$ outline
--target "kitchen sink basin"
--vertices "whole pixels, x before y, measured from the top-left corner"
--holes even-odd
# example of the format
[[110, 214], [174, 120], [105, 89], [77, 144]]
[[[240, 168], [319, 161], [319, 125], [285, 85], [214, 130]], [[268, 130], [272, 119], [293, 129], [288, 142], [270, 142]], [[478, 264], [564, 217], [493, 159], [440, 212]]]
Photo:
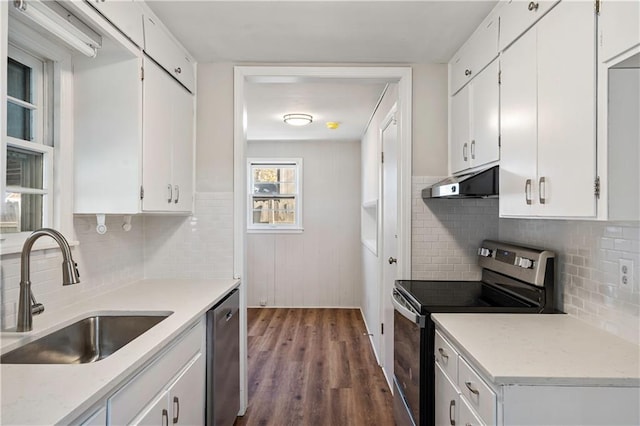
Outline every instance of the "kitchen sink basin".
[[96, 362], [109, 356], [169, 316], [167, 315], [96, 315], [85, 318], [63, 328], [0, 356], [0, 363], [5, 364], [76, 364]]

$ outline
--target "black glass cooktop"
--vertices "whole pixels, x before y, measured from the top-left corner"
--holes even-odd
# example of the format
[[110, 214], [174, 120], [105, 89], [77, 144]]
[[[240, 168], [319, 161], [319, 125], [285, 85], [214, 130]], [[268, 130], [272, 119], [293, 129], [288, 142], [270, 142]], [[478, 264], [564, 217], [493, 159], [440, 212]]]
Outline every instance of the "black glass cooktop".
[[477, 312], [538, 312], [541, 308], [536, 304], [503, 291], [496, 287], [479, 281], [432, 281], [410, 280], [398, 280], [395, 285], [404, 293], [410, 296], [409, 300], [422, 314], [442, 312], [449, 312], [453, 313], [464, 312], [468, 313]]

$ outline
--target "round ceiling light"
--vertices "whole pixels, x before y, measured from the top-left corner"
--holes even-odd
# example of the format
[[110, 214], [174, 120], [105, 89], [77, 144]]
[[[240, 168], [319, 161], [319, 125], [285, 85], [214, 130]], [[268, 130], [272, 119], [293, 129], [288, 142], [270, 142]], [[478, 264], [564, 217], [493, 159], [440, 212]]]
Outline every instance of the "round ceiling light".
[[295, 113], [293, 114], [287, 114], [283, 116], [284, 123], [294, 126], [304, 126], [309, 124], [313, 122], [313, 117], [308, 114]]

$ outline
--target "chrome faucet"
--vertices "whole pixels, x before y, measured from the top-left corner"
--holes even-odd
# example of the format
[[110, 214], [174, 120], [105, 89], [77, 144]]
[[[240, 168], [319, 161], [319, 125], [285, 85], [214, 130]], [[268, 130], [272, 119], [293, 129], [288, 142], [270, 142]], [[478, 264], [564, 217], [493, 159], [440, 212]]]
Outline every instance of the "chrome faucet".
[[34, 297], [31, 289], [30, 274], [30, 256], [33, 245], [37, 239], [43, 236], [49, 236], [54, 239], [61, 249], [63, 256], [62, 270], [63, 276], [63, 280], [62, 285], [67, 285], [76, 284], [80, 282], [77, 266], [72, 257], [70, 247], [67, 241], [61, 233], [53, 229], [47, 228], [43, 228], [35, 231], [28, 237], [24, 243], [21, 256], [21, 275], [17, 327], [16, 332], [32, 331], [32, 327], [33, 315], [38, 315], [44, 311], [44, 307], [41, 303], [37, 303]]

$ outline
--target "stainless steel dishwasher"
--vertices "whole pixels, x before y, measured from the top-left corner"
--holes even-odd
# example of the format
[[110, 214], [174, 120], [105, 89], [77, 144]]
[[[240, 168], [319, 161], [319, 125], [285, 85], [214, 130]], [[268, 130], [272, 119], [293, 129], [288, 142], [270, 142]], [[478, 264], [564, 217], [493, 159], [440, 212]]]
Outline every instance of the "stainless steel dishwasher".
[[207, 312], [207, 387], [206, 422], [207, 426], [230, 426], [234, 424], [240, 408], [240, 383], [239, 368], [240, 364], [239, 339], [240, 324], [239, 315], [239, 291], [236, 289], [231, 292], [220, 302]]

